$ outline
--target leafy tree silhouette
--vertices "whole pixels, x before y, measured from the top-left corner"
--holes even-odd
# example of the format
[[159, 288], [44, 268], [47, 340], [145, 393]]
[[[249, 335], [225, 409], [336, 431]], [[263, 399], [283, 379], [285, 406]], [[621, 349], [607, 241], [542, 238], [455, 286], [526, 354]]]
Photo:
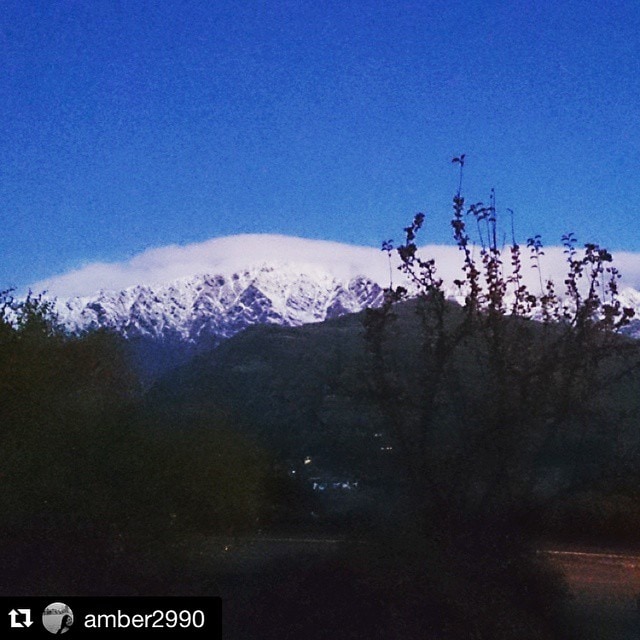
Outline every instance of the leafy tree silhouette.
[[[479, 202], [467, 205], [461, 191], [465, 155], [452, 159], [460, 171], [459, 188], [453, 199], [452, 233], [462, 259], [462, 277], [454, 281], [461, 305], [450, 300], [434, 259], [422, 256], [415, 242], [426, 218], [419, 212], [404, 230], [405, 240], [396, 249], [407, 285], [387, 288], [383, 306], [368, 310], [363, 324], [371, 359], [371, 386], [397, 454], [398, 468], [406, 486], [409, 527], [426, 548], [435, 541], [465, 565], [462, 575], [472, 574], [471, 564], [482, 566], [487, 575], [496, 576], [497, 566], [515, 566], [532, 558], [530, 539], [533, 523], [540, 533], [540, 521], [554, 504], [568, 500], [572, 495], [634, 473], [638, 454], [629, 396], [631, 384], [636, 384], [640, 353], [637, 343], [619, 334], [633, 316], [633, 310], [622, 306], [619, 295], [620, 272], [613, 266], [611, 252], [591, 242], [578, 251], [573, 233], [562, 236], [567, 265], [563, 296], [553, 281], [542, 276], [544, 250], [540, 235], [527, 240], [531, 266], [538, 271], [539, 292], [525, 284], [523, 251], [512, 232], [512, 245], [502, 248], [493, 191], [488, 205]], [[411, 341], [412, 359], [398, 363], [395, 346], [411, 309], [415, 310]], [[495, 583], [504, 585], [515, 573], [508, 569]], [[480, 246], [473, 242], [468, 223], [474, 223]], [[382, 250], [392, 250], [388, 240]]]

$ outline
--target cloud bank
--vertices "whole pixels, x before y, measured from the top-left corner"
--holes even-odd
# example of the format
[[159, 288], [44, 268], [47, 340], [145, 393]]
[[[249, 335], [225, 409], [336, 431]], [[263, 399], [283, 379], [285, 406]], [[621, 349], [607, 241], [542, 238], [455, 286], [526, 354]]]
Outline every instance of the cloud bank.
[[[78, 269], [31, 284], [29, 288], [36, 293], [46, 291], [49, 296], [62, 298], [90, 296], [101, 290], [119, 291], [138, 284], [158, 285], [199, 274], [228, 274], [265, 263], [294, 263], [300, 266], [301, 272], [321, 268], [340, 278], [349, 278], [359, 275], [365, 275], [385, 286], [389, 281], [389, 266], [387, 255], [376, 248], [350, 245], [333, 242], [267, 234], [248, 234], [213, 239], [183, 246], [173, 245], [147, 250], [126, 261], [113, 263], [95, 262]], [[435, 258], [440, 276], [448, 283], [461, 276], [461, 254], [455, 246], [427, 245], [420, 250], [422, 256]], [[640, 289], [640, 253], [621, 252], [614, 255], [614, 263], [623, 275], [622, 285]], [[557, 289], [561, 291], [566, 269], [562, 247], [547, 247], [543, 258], [542, 277], [555, 279]], [[535, 287], [538, 281], [538, 271], [525, 268], [527, 283]], [[403, 275], [392, 269], [394, 285], [402, 283]], [[531, 263], [527, 250], [523, 246], [523, 261], [526, 268]], [[397, 267], [397, 256], [392, 260]]]

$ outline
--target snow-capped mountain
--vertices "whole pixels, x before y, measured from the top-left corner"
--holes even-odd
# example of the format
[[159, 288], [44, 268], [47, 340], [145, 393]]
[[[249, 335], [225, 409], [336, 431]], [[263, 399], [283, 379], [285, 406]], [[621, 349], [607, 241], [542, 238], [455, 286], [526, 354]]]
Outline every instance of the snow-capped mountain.
[[619, 295], [619, 299], [622, 306], [634, 309], [635, 315], [628, 325], [622, 329], [622, 333], [631, 337], [638, 339], [640, 339], [640, 292], [634, 289], [627, 287], [622, 290]]
[[[386, 254], [375, 248], [283, 236], [254, 234], [218, 238], [182, 247], [171, 246], [148, 250], [123, 263], [94, 263], [75, 271], [32, 285], [34, 291], [48, 290], [50, 297], [55, 298], [60, 320], [73, 331], [97, 327], [111, 327], [128, 337], [147, 337], [191, 344], [218, 342], [253, 324], [266, 323], [294, 326], [324, 320], [380, 304], [384, 288], [390, 282], [407, 284], [396, 270], [397, 256], [393, 255], [391, 265]], [[421, 250], [435, 259], [449, 297], [462, 302], [464, 297], [452, 283], [462, 275], [459, 251], [451, 246], [429, 246]], [[632, 276], [619, 294], [622, 304], [633, 308], [640, 319], [640, 293], [627, 285], [640, 280], [639, 261], [635, 255], [621, 254], [623, 272]], [[566, 265], [561, 248], [546, 249], [546, 275], [561, 283]], [[640, 338], [640, 320], [626, 328], [628, 334]], [[527, 274], [533, 291], [537, 288], [538, 272]]]
[[382, 287], [364, 275], [342, 280], [319, 266], [273, 262], [231, 273], [202, 274], [176, 280], [164, 285], [136, 285], [120, 291], [100, 291], [97, 295], [57, 300], [57, 310], [61, 321], [72, 330], [105, 327], [113, 328], [128, 337], [150, 337], [195, 343], [205, 340], [209, 342], [229, 337], [253, 324], [277, 324], [291, 326], [320, 321], [380, 304], [382, 297]]

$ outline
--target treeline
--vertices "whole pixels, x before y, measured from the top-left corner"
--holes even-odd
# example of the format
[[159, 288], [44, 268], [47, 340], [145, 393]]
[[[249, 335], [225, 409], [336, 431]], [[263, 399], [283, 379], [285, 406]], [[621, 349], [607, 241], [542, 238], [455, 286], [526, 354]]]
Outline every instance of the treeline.
[[18, 302], [7, 292], [0, 294], [0, 444], [2, 455], [0, 470], [0, 591], [6, 595], [60, 593], [94, 594], [169, 592], [174, 588], [158, 575], [157, 558], [192, 536], [236, 533], [255, 529], [279, 517], [279, 495], [287, 495], [286, 481], [274, 469], [274, 462], [255, 444], [239, 436], [226, 416], [211, 410], [199, 413], [160, 411], [145, 403], [140, 385], [129, 364], [125, 341], [117, 335], [103, 331], [70, 336], [57, 323], [50, 303], [32, 295]]

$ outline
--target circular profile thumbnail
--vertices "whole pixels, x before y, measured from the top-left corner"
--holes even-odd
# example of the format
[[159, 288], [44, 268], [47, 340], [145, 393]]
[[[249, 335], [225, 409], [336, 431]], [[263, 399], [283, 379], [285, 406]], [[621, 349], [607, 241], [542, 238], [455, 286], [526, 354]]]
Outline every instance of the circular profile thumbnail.
[[44, 609], [42, 619], [43, 625], [50, 633], [57, 634], [64, 634], [69, 630], [73, 623], [73, 613], [69, 606], [60, 602], [55, 602], [50, 604]]

